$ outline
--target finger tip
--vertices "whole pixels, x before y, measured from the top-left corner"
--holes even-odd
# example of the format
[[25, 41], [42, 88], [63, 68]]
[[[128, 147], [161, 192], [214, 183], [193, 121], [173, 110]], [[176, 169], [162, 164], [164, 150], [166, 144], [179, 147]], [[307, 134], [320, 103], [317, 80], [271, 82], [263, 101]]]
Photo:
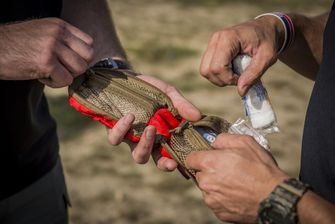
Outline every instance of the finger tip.
[[157, 129], [156, 128], [154, 125], [149, 125], [145, 128], [151, 131], [156, 132]]
[[173, 161], [172, 161], [168, 163], [166, 167], [168, 171], [172, 171], [176, 169], [177, 167], [177, 163], [176, 163]]
[[132, 119], [135, 119], [135, 115], [132, 113], [128, 113], [124, 116]]
[[132, 124], [134, 122], [135, 118], [135, 116], [131, 113], [129, 113], [124, 116], [122, 118], [123, 123], [128, 126]]
[[172, 171], [176, 169], [178, 164], [172, 159], [170, 159], [166, 157], [162, 157], [158, 160], [157, 165], [157, 167], [162, 170], [165, 171]]
[[184, 117], [192, 121], [197, 121], [201, 119], [202, 115], [200, 111], [194, 107], [191, 108], [191, 107], [186, 111], [186, 116]]

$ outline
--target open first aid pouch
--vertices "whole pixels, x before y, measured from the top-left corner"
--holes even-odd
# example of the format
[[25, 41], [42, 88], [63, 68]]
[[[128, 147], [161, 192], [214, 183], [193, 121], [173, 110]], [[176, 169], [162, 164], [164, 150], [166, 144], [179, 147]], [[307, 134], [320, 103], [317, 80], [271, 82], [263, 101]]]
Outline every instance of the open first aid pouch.
[[162, 155], [166, 157], [172, 158], [179, 164], [179, 170], [187, 177], [195, 178], [195, 171], [190, 169], [186, 168], [185, 163], [186, 156], [193, 151], [208, 150], [212, 150], [210, 143], [215, 140], [216, 135], [224, 132], [228, 133], [245, 134], [253, 136], [264, 148], [268, 148], [266, 139], [251, 127], [245, 124], [243, 120], [239, 120], [233, 124], [220, 117], [216, 116], [204, 115], [201, 120], [194, 122], [187, 121], [179, 115], [168, 96], [158, 88], [136, 77], [134, 71], [108, 68], [96, 68], [94, 67], [86, 71], [84, 75], [78, 77], [69, 88], [69, 104], [81, 113], [94, 119], [102, 123], [107, 127], [112, 128], [120, 118], [129, 113], [134, 114], [135, 118], [131, 130], [127, 133], [126, 138], [135, 143], [139, 141], [146, 126], [153, 125], [157, 130], [155, 141]]

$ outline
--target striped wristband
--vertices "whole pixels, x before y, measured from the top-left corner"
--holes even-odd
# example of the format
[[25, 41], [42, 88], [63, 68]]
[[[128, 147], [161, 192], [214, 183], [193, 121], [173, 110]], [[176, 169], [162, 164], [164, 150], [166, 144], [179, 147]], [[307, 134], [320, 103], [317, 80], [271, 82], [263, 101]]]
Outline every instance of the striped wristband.
[[270, 13], [265, 13], [257, 16], [255, 19], [266, 16], [273, 16], [280, 20], [284, 28], [284, 41], [281, 47], [278, 52], [279, 55], [281, 53], [286, 49], [293, 43], [295, 34], [294, 26], [291, 18], [287, 15], [283, 13], [279, 12], [272, 12]]

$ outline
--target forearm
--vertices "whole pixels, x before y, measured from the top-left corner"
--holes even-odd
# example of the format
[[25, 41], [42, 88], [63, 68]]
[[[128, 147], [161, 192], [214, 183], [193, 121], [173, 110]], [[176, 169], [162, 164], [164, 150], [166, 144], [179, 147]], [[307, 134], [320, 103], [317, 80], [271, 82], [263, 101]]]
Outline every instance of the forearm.
[[322, 224], [323, 223], [335, 223], [335, 205], [332, 204], [321, 198], [311, 191], [307, 191], [304, 195], [299, 202], [297, 207], [298, 213], [299, 221], [301, 224], [318, 223]]
[[329, 13], [325, 13], [315, 17], [307, 17], [302, 15], [294, 14], [289, 15], [294, 23], [295, 31], [295, 38], [293, 44], [280, 55], [279, 59], [290, 67], [297, 72], [306, 77], [315, 80], [322, 58], [323, 46], [323, 35]]
[[95, 59], [93, 60], [93, 64], [94, 63], [102, 58], [107, 57], [114, 57], [122, 59], [126, 59], [126, 55], [117, 36], [115, 28], [113, 23], [112, 16], [107, 3], [105, 0], [68, 0], [63, 2], [62, 18], [66, 21], [77, 27], [92, 36], [94, 40]]

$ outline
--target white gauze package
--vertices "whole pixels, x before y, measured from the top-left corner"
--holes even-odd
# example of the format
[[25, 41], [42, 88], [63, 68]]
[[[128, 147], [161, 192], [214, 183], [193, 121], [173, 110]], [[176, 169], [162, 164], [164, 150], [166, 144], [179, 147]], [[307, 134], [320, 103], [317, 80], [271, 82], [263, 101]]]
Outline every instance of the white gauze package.
[[[247, 118], [251, 124], [253, 128], [258, 130], [265, 134], [279, 132], [279, 129], [277, 125], [277, 121], [276, 116], [269, 99], [268, 94], [266, 90], [262, 84], [261, 80], [258, 80], [248, 91], [241, 99], [245, 109], [245, 113]], [[245, 54], [241, 54], [236, 57], [233, 61], [232, 68], [236, 74], [241, 75], [243, 71], [247, 68], [251, 61], [251, 57]]]

